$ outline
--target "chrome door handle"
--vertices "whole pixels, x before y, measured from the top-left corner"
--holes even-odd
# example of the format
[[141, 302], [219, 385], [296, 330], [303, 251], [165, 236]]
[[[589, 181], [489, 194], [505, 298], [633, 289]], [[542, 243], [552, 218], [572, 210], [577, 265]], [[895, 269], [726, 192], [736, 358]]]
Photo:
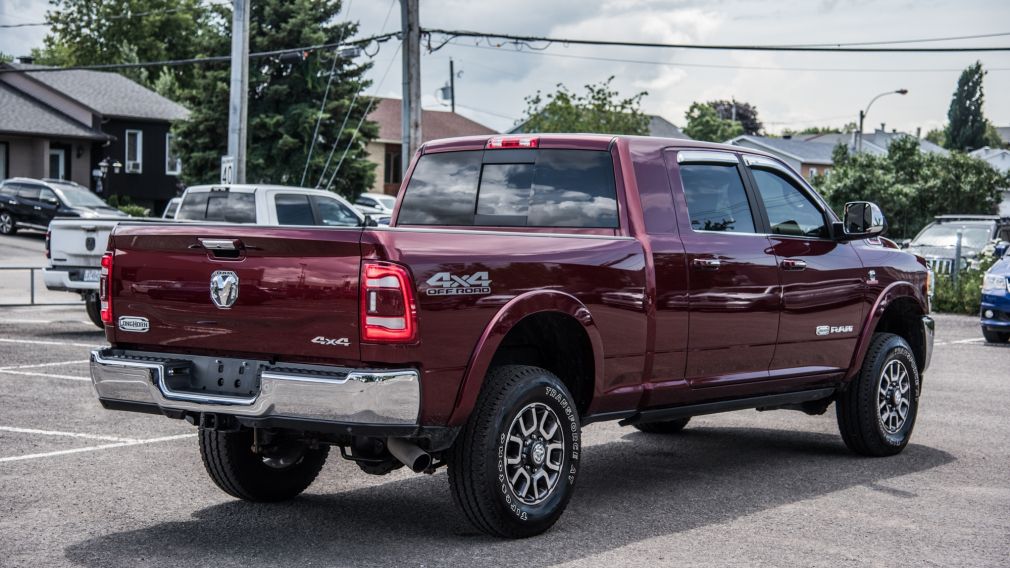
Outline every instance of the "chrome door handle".
[[17, 203], [17, 202], [13, 200], [9, 200], [8, 203], [12, 205], [16, 205]]
[[803, 270], [807, 267], [807, 263], [805, 261], [797, 259], [784, 259], [781, 263], [781, 267], [785, 270], [795, 271], [799, 271]]
[[39, 206], [34, 206], [34, 209], [37, 210], [41, 210], [43, 209]]
[[697, 268], [705, 270], [717, 270], [721, 266], [721, 262], [719, 259], [701, 258], [696, 258], [692, 260], [692, 265]]

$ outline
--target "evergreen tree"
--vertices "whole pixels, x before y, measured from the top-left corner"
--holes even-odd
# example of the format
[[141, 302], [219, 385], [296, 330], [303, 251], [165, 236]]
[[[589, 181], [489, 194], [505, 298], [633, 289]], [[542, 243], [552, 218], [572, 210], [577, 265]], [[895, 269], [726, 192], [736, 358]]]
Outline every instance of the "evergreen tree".
[[983, 69], [980, 62], [976, 62], [965, 69], [961, 74], [949, 108], [946, 142], [948, 148], [954, 150], [969, 151], [986, 145], [987, 137], [988, 122], [984, 117], [982, 108], [984, 100], [983, 87], [983, 80], [986, 73]]
[[759, 118], [757, 109], [752, 104], [734, 100], [721, 100], [711, 101], [707, 103], [724, 120], [733, 120], [739, 123], [743, 130], [743, 134], [752, 135], [760, 135], [763, 131], [763, 125]]
[[643, 91], [629, 98], [620, 99], [618, 93], [611, 87], [612, 77], [596, 85], [586, 85], [586, 94], [575, 94], [559, 83], [558, 90], [545, 96], [539, 91], [533, 96], [526, 97], [527, 108], [523, 120], [523, 131], [531, 133], [538, 132], [578, 132], [641, 135], [648, 134], [649, 117], [640, 110], [641, 99], [648, 93]]

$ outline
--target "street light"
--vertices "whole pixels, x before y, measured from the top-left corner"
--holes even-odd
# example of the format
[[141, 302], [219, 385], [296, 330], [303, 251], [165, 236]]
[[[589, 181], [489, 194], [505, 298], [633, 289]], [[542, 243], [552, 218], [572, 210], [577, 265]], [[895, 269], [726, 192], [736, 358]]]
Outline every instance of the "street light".
[[859, 114], [859, 121], [858, 134], [856, 146], [856, 151], [857, 153], [861, 152], [863, 134], [863, 126], [865, 117], [873, 103], [878, 99], [884, 96], [893, 94], [906, 95], [909, 91], [903, 88], [897, 90], [881, 93], [872, 98], [864, 110], [861, 110]]

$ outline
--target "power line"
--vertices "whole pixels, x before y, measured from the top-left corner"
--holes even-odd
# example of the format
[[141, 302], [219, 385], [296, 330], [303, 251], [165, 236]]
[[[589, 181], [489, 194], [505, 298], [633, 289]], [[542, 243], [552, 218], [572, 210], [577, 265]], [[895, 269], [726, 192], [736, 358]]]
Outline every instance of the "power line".
[[[223, 55], [197, 58], [126, 63], [106, 64], [63, 67], [13, 68], [0, 69], [0, 73], [35, 73], [89, 70], [100, 71], [155, 66], [175, 66], [223, 62], [231, 61], [231, 55]], [[250, 53], [248, 58], [252, 59], [282, 55], [292, 53], [298, 53], [352, 46], [366, 46], [372, 42], [381, 43], [399, 36], [398, 32], [370, 36], [365, 38], [339, 43], [331, 43]]]
[[[421, 33], [429, 36], [429, 51], [436, 51], [455, 38], [464, 37], [496, 39], [522, 44], [531, 49], [545, 49], [552, 44], [636, 47], [688, 49], [718, 51], [765, 51], [810, 52], [877, 53], [936, 53], [959, 52], [995, 52], [1010, 51], [1010, 46], [964, 47], [823, 47], [795, 45], [750, 45], [688, 44], [579, 39], [492, 33], [461, 30], [450, 30], [422, 28]], [[431, 36], [435, 34], [439, 34], [447, 37], [439, 46], [431, 46]], [[533, 46], [530, 42], [547, 44], [542, 47]]]
[[950, 41], [990, 38], [995, 37], [1010, 36], [1010, 32], [1000, 32], [994, 33], [933, 38], [894, 40], [835, 43], [803, 44], [792, 44], [793, 46], [802, 47], [858, 46], [873, 45], [885, 45]]
[[[961, 72], [960, 68], [845, 68], [801, 67], [751, 66], [744, 65], [710, 64], [617, 58], [570, 54], [551, 53], [539, 50], [535, 51], [515, 50], [498, 47], [455, 42], [450, 41], [449, 45], [474, 49], [490, 50], [500, 52], [563, 58], [652, 65], [675, 67], [709, 68], [724, 69], [782, 71], [839, 72], [896, 73], [900, 72], [915, 73], [950, 72]], [[1006, 71], [1010, 68], [987, 68], [986, 71]]]

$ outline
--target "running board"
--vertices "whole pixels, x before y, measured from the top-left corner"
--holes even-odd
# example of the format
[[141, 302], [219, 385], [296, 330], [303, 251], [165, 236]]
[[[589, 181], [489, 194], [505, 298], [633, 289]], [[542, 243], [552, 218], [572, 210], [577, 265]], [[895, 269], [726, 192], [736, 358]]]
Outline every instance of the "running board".
[[648, 410], [642, 411], [620, 421], [619, 424], [623, 426], [640, 423], [674, 420], [676, 419], [753, 408], [768, 409], [824, 399], [832, 396], [836, 392], [836, 388], [823, 388], [811, 390], [722, 401]]

